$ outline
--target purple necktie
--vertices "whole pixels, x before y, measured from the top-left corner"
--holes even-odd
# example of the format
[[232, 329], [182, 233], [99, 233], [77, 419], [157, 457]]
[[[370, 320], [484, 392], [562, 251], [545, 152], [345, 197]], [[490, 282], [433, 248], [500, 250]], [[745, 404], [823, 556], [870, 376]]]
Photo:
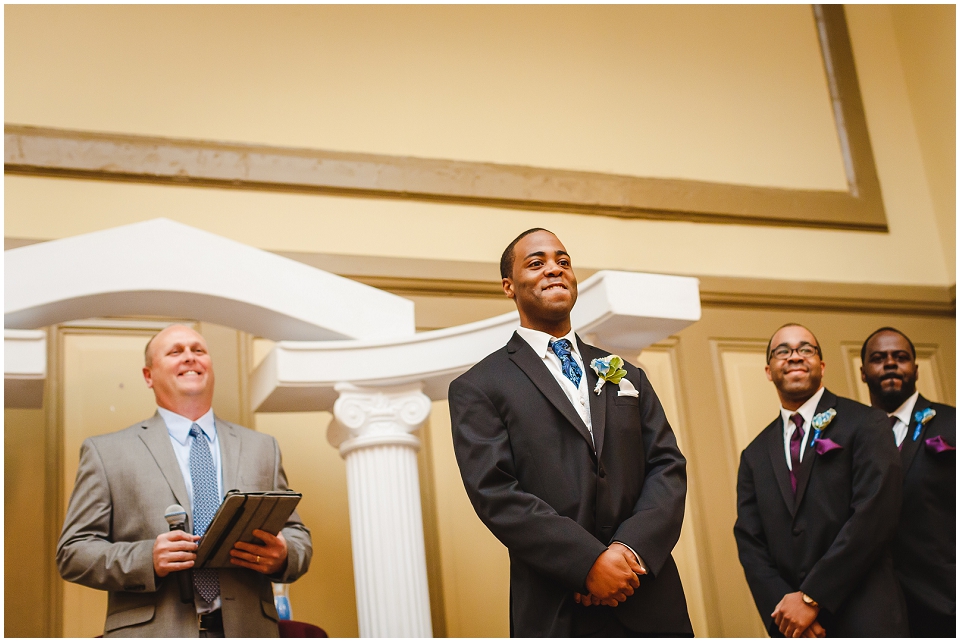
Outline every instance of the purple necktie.
[[804, 435], [803, 425], [804, 419], [798, 412], [790, 416], [790, 420], [795, 424], [796, 428], [791, 437], [790, 442], [791, 469], [790, 474], [792, 490], [795, 496], [797, 487], [797, 480], [796, 473], [800, 464], [800, 456], [801, 446]]

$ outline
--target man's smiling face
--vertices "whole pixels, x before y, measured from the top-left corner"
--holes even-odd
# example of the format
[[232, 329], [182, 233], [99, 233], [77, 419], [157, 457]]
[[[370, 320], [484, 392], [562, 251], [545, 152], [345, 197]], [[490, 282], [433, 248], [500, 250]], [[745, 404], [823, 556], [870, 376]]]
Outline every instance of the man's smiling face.
[[147, 364], [142, 371], [148, 387], [154, 390], [158, 405], [178, 413], [185, 403], [193, 403], [206, 398], [212, 404], [214, 381], [212, 361], [208, 352], [206, 342], [200, 334], [185, 326], [175, 325], [163, 330], [152, 339], [147, 352]]
[[[766, 370], [767, 378], [774, 383], [783, 404], [789, 409], [794, 405], [798, 407], [820, 389], [825, 366], [819, 352], [808, 358], [801, 356], [796, 349], [806, 345], [819, 347], [816, 339], [810, 331], [799, 325], [789, 325], [777, 331], [770, 341], [771, 355]], [[793, 350], [784, 358], [778, 358], [772, 354], [780, 345]]]
[[577, 298], [577, 282], [569, 255], [557, 237], [546, 231], [537, 231], [524, 237], [515, 245], [511, 278], [503, 278], [503, 287], [506, 294], [516, 302], [523, 326], [561, 336], [570, 330], [569, 316]]

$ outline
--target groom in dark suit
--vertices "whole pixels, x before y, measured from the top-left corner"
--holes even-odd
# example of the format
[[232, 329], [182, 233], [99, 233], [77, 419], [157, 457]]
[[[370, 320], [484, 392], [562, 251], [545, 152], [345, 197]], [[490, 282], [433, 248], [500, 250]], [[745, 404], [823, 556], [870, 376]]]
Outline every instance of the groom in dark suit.
[[885, 327], [877, 330], [866, 339], [861, 350], [861, 377], [870, 390], [871, 405], [888, 414], [895, 442], [899, 448], [904, 475], [903, 506], [893, 549], [894, 563], [906, 600], [911, 637], [955, 637], [956, 629], [955, 597], [956, 507], [956, 409], [951, 406], [930, 402], [915, 389], [918, 375], [915, 347], [908, 337], [895, 328]]
[[539, 228], [524, 232], [505, 249], [501, 261], [502, 288], [516, 303], [522, 325], [505, 347], [491, 354], [451, 384], [449, 394], [454, 445], [465, 488], [481, 520], [508, 549], [511, 561], [510, 622], [513, 637], [582, 636], [693, 635], [682, 586], [671, 552], [681, 532], [686, 486], [685, 463], [659, 401], [643, 371], [624, 362], [625, 377], [613, 377], [598, 389], [598, 376], [590, 362], [610, 355], [579, 340], [571, 328], [570, 313], [577, 299], [577, 283], [568, 253], [554, 234]]
[[738, 479], [738, 515], [734, 530], [742, 566], [761, 617], [771, 635], [791, 637], [876, 637], [908, 635], [904, 602], [893, 568], [890, 547], [900, 509], [902, 479], [898, 453], [889, 435], [889, 424], [883, 413], [833, 394], [821, 386], [825, 364], [816, 337], [804, 326], [789, 324], [778, 329], [768, 344], [766, 374], [776, 387], [781, 403], [780, 413], [742, 453]]

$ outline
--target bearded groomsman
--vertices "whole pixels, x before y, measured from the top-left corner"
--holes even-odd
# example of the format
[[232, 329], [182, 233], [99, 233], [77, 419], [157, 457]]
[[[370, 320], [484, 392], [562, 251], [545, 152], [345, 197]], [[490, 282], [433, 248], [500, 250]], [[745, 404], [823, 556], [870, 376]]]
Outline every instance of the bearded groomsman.
[[893, 548], [894, 565], [906, 599], [911, 637], [956, 637], [955, 593], [956, 476], [955, 471], [956, 411], [954, 407], [929, 401], [917, 392], [918, 369], [914, 345], [906, 335], [892, 327], [883, 327], [871, 334], [864, 343], [861, 352], [861, 378], [869, 387], [871, 405], [887, 413], [904, 471], [903, 506]]
[[734, 529], [740, 560], [760, 614], [771, 635], [791, 637], [871, 637], [907, 636], [906, 608], [893, 567], [890, 547], [899, 514], [902, 482], [899, 456], [889, 434], [885, 414], [854, 401], [836, 396], [821, 385], [825, 366], [818, 341], [808, 329], [795, 323], [779, 328], [768, 342], [766, 375], [774, 384], [781, 402], [780, 413], [742, 453], [738, 479], [738, 516]]

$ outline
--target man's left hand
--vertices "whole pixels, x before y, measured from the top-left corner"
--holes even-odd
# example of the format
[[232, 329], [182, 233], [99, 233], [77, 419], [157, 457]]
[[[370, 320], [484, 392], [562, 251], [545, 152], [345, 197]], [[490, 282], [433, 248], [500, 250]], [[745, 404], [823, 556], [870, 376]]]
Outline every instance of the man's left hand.
[[787, 593], [778, 604], [772, 614], [771, 614], [781, 633], [786, 637], [800, 637], [816, 619], [820, 609], [806, 603], [802, 600], [802, 592]]
[[253, 531], [253, 535], [265, 543], [261, 546], [238, 541], [230, 552], [232, 564], [240, 566], [268, 575], [272, 575], [279, 572], [285, 568], [287, 559], [287, 545], [281, 532], [275, 536], [261, 530], [257, 529]]
[[[610, 550], [614, 550], [620, 553], [631, 569], [638, 576], [644, 575], [648, 572], [635, 555], [632, 550], [619, 542], [615, 542], [610, 546]], [[620, 602], [614, 598], [604, 600], [590, 593], [582, 594], [578, 593], [574, 593], [575, 602], [584, 606], [606, 605], [615, 607]]]

